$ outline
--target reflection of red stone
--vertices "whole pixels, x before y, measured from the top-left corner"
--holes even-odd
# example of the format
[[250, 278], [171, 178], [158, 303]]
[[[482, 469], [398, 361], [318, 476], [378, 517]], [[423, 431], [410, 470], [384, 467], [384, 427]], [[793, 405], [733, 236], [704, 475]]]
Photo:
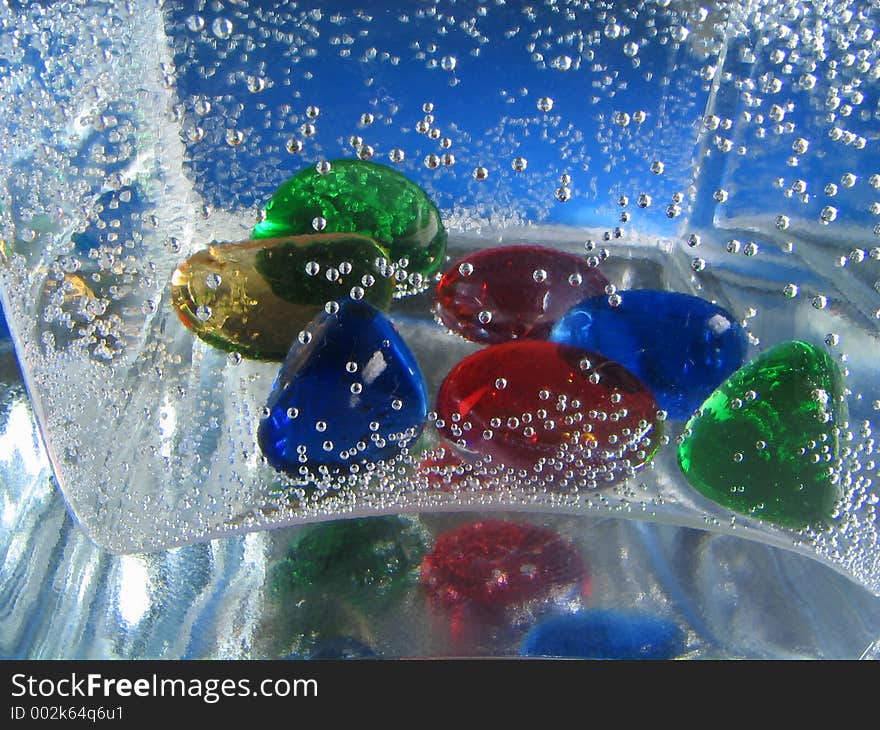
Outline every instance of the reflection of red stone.
[[509, 246], [488, 249], [470, 255], [454, 263], [439, 283], [436, 292], [436, 312], [443, 323], [450, 329], [470, 340], [490, 344], [516, 339], [547, 337], [554, 323], [572, 307], [586, 298], [603, 293], [609, 281], [598, 269], [590, 267], [583, 257], [553, 249], [534, 246]]
[[501, 609], [550, 596], [554, 591], [572, 587], [581, 595], [588, 582], [586, 566], [578, 551], [570, 542], [551, 530], [522, 523], [489, 520], [467, 525], [442, 534], [437, 539], [433, 550], [424, 558], [421, 568], [421, 582], [434, 602], [456, 610], [469, 605], [487, 609]]
[[645, 384], [622, 366], [598, 354], [547, 341], [525, 340], [490, 346], [465, 358], [452, 369], [440, 387], [436, 403], [439, 432], [467, 457], [490, 457], [496, 466], [531, 469], [543, 465], [544, 475], [569, 471], [574, 475], [600, 478], [605, 475], [623, 476], [647, 463], [659, 444], [660, 428], [656, 402]]

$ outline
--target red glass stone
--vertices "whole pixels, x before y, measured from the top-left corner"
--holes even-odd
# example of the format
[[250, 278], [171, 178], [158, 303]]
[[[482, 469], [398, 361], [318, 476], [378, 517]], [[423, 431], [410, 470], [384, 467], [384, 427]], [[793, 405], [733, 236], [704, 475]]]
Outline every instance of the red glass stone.
[[579, 552], [569, 541], [549, 529], [523, 523], [489, 520], [466, 525], [442, 534], [437, 539], [434, 547], [421, 564], [421, 582], [433, 601], [447, 608], [456, 608], [473, 605], [486, 609], [505, 608], [538, 599], [546, 599], [555, 591], [575, 588], [577, 592], [589, 584], [586, 566]]
[[622, 366], [598, 354], [547, 341], [518, 341], [488, 347], [462, 360], [450, 371], [439, 389], [436, 405], [438, 431], [467, 458], [491, 458], [492, 465], [535, 470], [558, 482], [560, 475], [582, 487], [592, 481], [616, 481], [644, 465], [657, 449], [662, 431], [656, 402], [644, 383]]
[[435, 312], [444, 326], [466, 338], [479, 343], [494, 344], [514, 339], [539, 339], [548, 337], [554, 323], [572, 307], [588, 297], [602, 294], [609, 282], [599, 270], [588, 265], [585, 259], [576, 255], [538, 246], [510, 246], [487, 249], [470, 255], [454, 263], [437, 285]]

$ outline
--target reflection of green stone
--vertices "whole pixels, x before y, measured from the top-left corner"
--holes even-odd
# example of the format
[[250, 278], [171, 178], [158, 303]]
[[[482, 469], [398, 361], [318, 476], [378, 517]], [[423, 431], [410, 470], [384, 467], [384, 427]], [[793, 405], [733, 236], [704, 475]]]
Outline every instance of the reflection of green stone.
[[387, 309], [391, 299], [393, 285], [391, 279], [383, 276], [377, 263], [388, 256], [387, 251], [370, 238], [349, 234], [314, 234], [286, 238], [214, 245], [193, 255], [177, 268], [172, 278], [172, 300], [183, 323], [212, 346], [257, 359], [283, 359], [299, 333], [327, 303], [356, 295], [382, 309]]
[[428, 548], [426, 535], [418, 523], [402, 517], [377, 517], [327, 522], [309, 528], [291, 548], [286, 558], [276, 568], [276, 584], [279, 589], [304, 595], [331, 594], [354, 604], [370, 603], [387, 597], [408, 586], [415, 585], [421, 561]]
[[337, 160], [330, 163], [330, 170], [322, 174], [314, 166], [304, 169], [281, 185], [265, 208], [265, 219], [254, 228], [253, 237], [259, 239], [309, 233], [316, 231], [358, 233], [371, 237], [389, 250], [391, 263], [396, 266], [402, 258], [408, 263], [397, 271], [403, 281], [398, 280], [398, 293], [420, 290], [430, 285], [429, 277], [438, 271], [443, 263], [447, 236], [436, 207], [421, 189], [398, 172], [379, 164], [358, 160]]
[[847, 415], [840, 371], [826, 352], [805, 342], [793, 341], [777, 345], [737, 371], [708, 398], [699, 411], [689, 420], [678, 454], [680, 466], [691, 485], [699, 492], [727, 508], [769, 522], [791, 527], [818, 526], [830, 520], [841, 491], [832, 475], [838, 466], [839, 432]]

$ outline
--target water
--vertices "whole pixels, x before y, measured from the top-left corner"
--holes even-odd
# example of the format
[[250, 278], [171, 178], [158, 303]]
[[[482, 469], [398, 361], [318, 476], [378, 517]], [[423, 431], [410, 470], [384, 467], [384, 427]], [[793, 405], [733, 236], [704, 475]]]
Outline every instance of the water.
[[[878, 592], [876, 460], [872, 432], [877, 410], [876, 364], [880, 279], [877, 158], [878, 74], [877, 9], [860, 3], [685, 3], [662, 0], [630, 6], [571, 2], [515, 7], [496, 2], [382, 4], [366, 13], [345, 2], [313, 4], [259, 3], [84, 5], [59, 13], [38, 4], [4, 10], [1, 53], [4, 160], [0, 169], [4, 301], [55, 474], [73, 515], [93, 540], [115, 552], [159, 549], [217, 536], [338, 516], [477, 508], [621, 516], [725, 532], [810, 554]], [[649, 287], [694, 293], [719, 303], [748, 325], [750, 357], [783, 340], [799, 338], [825, 346], [846, 370], [850, 417], [845, 440], [846, 497], [835, 527], [796, 534], [731, 514], [695, 494], [681, 477], [672, 448], [682, 424], [669, 425], [670, 442], [637, 478], [606, 490], [562, 495], [512, 484], [442, 493], [414, 475], [418, 460], [318, 501], [262, 462], [254, 433], [278, 365], [241, 360], [206, 346], [180, 325], [170, 304], [168, 281], [176, 265], [212, 241], [245, 241], [274, 188], [300, 168], [354, 155], [393, 166], [421, 186], [438, 205], [450, 235], [449, 260], [489, 246], [533, 243], [599, 258], [601, 270], [618, 289]], [[432, 399], [448, 369], [478, 346], [449, 336], [432, 320], [430, 291], [395, 301], [390, 314], [423, 366]]]

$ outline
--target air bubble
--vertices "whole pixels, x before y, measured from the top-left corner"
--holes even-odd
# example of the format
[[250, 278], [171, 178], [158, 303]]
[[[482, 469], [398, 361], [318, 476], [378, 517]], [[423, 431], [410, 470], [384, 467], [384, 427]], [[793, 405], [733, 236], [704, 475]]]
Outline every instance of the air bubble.
[[239, 146], [244, 140], [244, 134], [240, 130], [234, 129], [227, 129], [225, 133], [225, 139], [228, 145], [233, 146]]
[[252, 76], [247, 77], [247, 88], [252, 93], [261, 93], [267, 86], [268, 82], [264, 77]]
[[829, 206], [825, 206], [820, 213], [820, 221], [824, 224], [828, 224], [836, 220], [838, 213], [837, 207]]
[[186, 20], [186, 24], [188, 29], [192, 32], [199, 32], [203, 30], [205, 26], [205, 21], [203, 17], [199, 15], [195, 14], [189, 16]]
[[806, 153], [809, 148], [809, 141], [806, 139], [801, 137], [795, 139], [792, 144], [792, 149], [795, 153], [800, 154]]
[[233, 30], [233, 23], [227, 18], [218, 17], [213, 22], [211, 28], [213, 33], [218, 39], [225, 40], [231, 37]]

